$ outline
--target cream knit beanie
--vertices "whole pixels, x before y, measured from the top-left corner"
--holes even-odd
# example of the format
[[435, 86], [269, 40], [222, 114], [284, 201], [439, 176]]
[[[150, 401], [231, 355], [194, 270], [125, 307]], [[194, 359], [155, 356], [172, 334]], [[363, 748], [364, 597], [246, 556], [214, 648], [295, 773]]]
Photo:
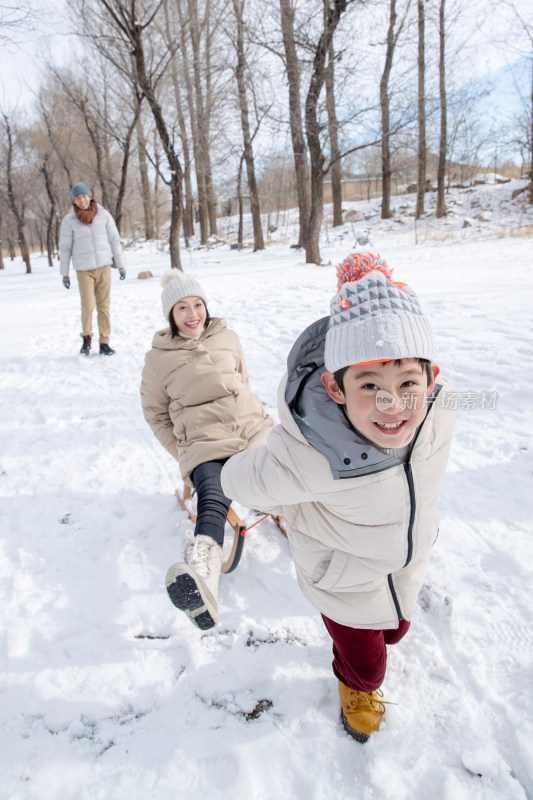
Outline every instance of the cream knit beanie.
[[198, 281], [177, 269], [172, 269], [162, 276], [161, 283], [164, 288], [161, 295], [163, 314], [167, 322], [173, 307], [178, 301], [185, 297], [193, 296], [200, 297], [207, 308], [207, 299], [204, 291]]

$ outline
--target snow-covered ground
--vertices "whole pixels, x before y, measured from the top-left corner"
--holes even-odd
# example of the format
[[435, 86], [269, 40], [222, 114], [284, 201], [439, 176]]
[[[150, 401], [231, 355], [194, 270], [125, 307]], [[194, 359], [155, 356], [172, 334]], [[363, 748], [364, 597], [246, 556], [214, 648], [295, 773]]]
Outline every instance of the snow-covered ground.
[[[453, 215], [439, 222], [428, 216], [413, 228], [412, 197], [394, 199], [403, 216], [378, 223], [378, 201], [352, 205], [355, 221], [339, 232], [327, 229], [321, 248], [326, 267], [306, 265], [284, 217], [265, 252], [233, 251], [226, 246], [183, 252], [183, 267], [197, 275], [209, 295], [211, 314], [225, 316], [243, 342], [254, 389], [275, 417], [277, 387], [291, 343], [309, 322], [327, 313], [335, 288], [334, 265], [353, 249], [354, 232], [369, 226], [374, 247], [395, 269], [395, 278], [411, 283], [434, 320], [442, 370], [457, 388], [460, 411], [455, 440], [441, 498], [442, 528], [409, 635], [390, 651], [384, 694], [390, 703], [382, 730], [362, 746], [342, 730], [328, 638], [317, 613], [299, 593], [285, 540], [270, 519], [250, 530], [240, 568], [220, 580], [220, 626], [202, 634], [170, 604], [163, 586], [166, 568], [181, 557], [181, 541], [190, 524], [176, 504], [177, 465], [156, 441], [141, 415], [139, 374], [155, 328], [162, 327], [159, 277], [168, 267], [168, 256], [153, 245], [133, 245], [127, 252], [128, 279], [112, 286], [113, 359], [79, 357], [79, 297], [75, 280], [69, 293], [43, 257], [34, 257], [31, 276], [17, 260], [0, 273], [1, 501], [0, 580], [0, 797], [10, 800], [176, 800], [308, 800], [441, 800], [495, 800], [533, 797], [532, 545], [532, 435], [533, 357], [531, 309], [533, 282], [532, 212], [521, 199], [510, 201], [516, 183], [452, 193]], [[153, 271], [153, 280], [135, 279], [144, 268]], [[237, 507], [251, 523], [257, 518], [251, 511]], [[227, 219], [219, 227], [231, 236]]]

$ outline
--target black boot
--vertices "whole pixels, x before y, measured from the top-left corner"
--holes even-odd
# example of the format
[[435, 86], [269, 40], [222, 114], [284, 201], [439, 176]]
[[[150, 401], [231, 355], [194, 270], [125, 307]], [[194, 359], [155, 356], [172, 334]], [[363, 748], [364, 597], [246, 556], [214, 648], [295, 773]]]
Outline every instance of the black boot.
[[87, 356], [89, 356], [89, 354], [91, 346], [91, 340], [92, 342], [91, 336], [83, 336], [83, 342], [82, 346], [80, 350], [80, 354]]
[[104, 355], [109, 356], [115, 354], [115, 350], [111, 348], [110, 347], [107, 343], [101, 343], [100, 346], [100, 355]]

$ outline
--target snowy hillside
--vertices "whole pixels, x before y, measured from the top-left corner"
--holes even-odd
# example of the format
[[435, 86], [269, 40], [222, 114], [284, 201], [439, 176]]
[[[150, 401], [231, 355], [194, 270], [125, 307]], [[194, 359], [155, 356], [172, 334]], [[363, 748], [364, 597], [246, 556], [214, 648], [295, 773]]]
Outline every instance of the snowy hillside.
[[[342, 730], [329, 641], [318, 614], [299, 593], [285, 540], [270, 519], [250, 530], [240, 567], [220, 580], [220, 626], [202, 634], [170, 604], [163, 586], [166, 568], [181, 557], [181, 542], [190, 523], [175, 501], [178, 466], [157, 442], [141, 416], [139, 376], [154, 331], [162, 326], [159, 277], [169, 267], [168, 256], [153, 244], [136, 244], [126, 250], [127, 280], [112, 279], [113, 358], [79, 357], [79, 297], [75, 280], [69, 293], [43, 257], [34, 257], [32, 276], [16, 261], [0, 272], [0, 386], [3, 409], [0, 438], [0, 798], [7, 800], [347, 800], [523, 800], [533, 796], [533, 638], [531, 625], [533, 425], [530, 414], [533, 396], [532, 295], [533, 284], [532, 209], [510, 195], [523, 181], [455, 191], [448, 199], [454, 213], [441, 222], [428, 215], [414, 227], [412, 195], [394, 200], [399, 216], [385, 223], [378, 220], [379, 201], [349, 205], [350, 219], [340, 232], [326, 227], [321, 249], [326, 267], [306, 265], [302, 253], [290, 248], [297, 231], [288, 214], [270, 221], [278, 227], [264, 253], [236, 252], [225, 245], [183, 253], [183, 267], [198, 277], [210, 298], [209, 312], [225, 317], [241, 337], [254, 390], [276, 418], [276, 391], [291, 344], [309, 322], [328, 313], [335, 286], [334, 265], [353, 249], [354, 235], [368, 227], [373, 246], [395, 270], [395, 278], [412, 284], [434, 321], [442, 371], [455, 385], [460, 410], [455, 440], [441, 498], [442, 523], [428, 575], [407, 637], [390, 651], [384, 694], [390, 703], [382, 730], [362, 746]], [[235, 221], [221, 220], [220, 233], [232, 239]], [[144, 269], [152, 270], [153, 280], [136, 280]], [[237, 507], [253, 523], [255, 512]]]

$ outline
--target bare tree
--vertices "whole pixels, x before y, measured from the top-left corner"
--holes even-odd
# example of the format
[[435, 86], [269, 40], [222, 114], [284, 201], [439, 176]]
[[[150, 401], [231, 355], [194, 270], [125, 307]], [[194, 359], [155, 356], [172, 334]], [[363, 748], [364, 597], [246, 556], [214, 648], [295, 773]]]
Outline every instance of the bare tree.
[[198, 218], [200, 229], [200, 241], [204, 245], [209, 235], [209, 217], [206, 168], [204, 161], [204, 153], [201, 143], [200, 127], [201, 123], [201, 112], [197, 114], [197, 106], [193, 80], [191, 75], [192, 71], [188, 51], [188, 19], [180, 1], [177, 6], [180, 21], [181, 41], [180, 51], [182, 63], [182, 74], [185, 86], [187, 104], [192, 135], [192, 141], [197, 190]]
[[439, 11], [439, 89], [440, 111], [440, 127], [439, 154], [437, 172], [437, 195], [436, 216], [440, 218], [446, 215], [445, 196], [445, 188], [447, 145], [447, 105], [446, 82], [446, 60], [445, 45], [446, 39], [445, 32], [445, 4], [446, 0], [440, 0]]
[[0, 45], [12, 44], [17, 40], [17, 36], [25, 31], [31, 21], [32, 15], [31, 2], [22, 2], [3, 3], [0, 4]]
[[[209, 233], [216, 234], [217, 230], [216, 213], [216, 200], [214, 191], [210, 151], [210, 127], [212, 98], [211, 83], [211, 44], [212, 36], [210, 12], [211, 0], [206, 0], [204, 16], [201, 20], [198, 11], [198, 0], [178, 0], [177, 5], [181, 31], [181, 53], [183, 64], [182, 72], [185, 83], [193, 143], [194, 160], [197, 180], [198, 206], [201, 242], [205, 242]], [[190, 41], [191, 57], [188, 47]]]
[[511, 9], [521, 28], [529, 44], [529, 56], [531, 60], [531, 85], [529, 115], [529, 129], [526, 135], [526, 140], [528, 140], [529, 158], [529, 203], [533, 205], [533, 17], [525, 15], [515, 0], [504, 0], [504, 5]]
[[158, 133], [167, 159], [170, 175], [169, 183], [172, 199], [170, 233], [169, 240], [171, 264], [173, 268], [181, 269], [179, 241], [182, 209], [182, 185], [183, 173], [180, 160], [176, 152], [169, 127], [157, 95], [157, 83], [168, 65], [169, 57], [168, 51], [162, 55], [157, 65], [147, 64], [144, 41], [145, 32], [149, 30], [162, 4], [162, 0], [149, 12], [138, 6], [136, 0], [96, 0], [105, 11], [109, 22], [123, 44], [130, 48], [133, 66], [133, 74], [140, 91], [146, 99], [151, 110]]
[[237, 61], [235, 67], [235, 74], [237, 82], [240, 113], [244, 147], [244, 158], [246, 163], [254, 239], [254, 252], [265, 248], [263, 236], [261, 221], [259, 196], [255, 173], [255, 169], [246, 92], [245, 72], [246, 66], [244, 51], [244, 0], [233, 0], [233, 5], [236, 22], [236, 37], [235, 44], [237, 56]]
[[48, 210], [46, 236], [47, 254], [49, 267], [53, 267], [54, 241], [54, 226], [56, 219], [56, 198], [53, 188], [51, 168], [50, 167], [51, 156], [50, 152], [45, 152], [40, 165], [39, 170], [43, 177], [46, 191], [49, 203]]
[[424, 212], [424, 205], [426, 186], [426, 165], [427, 161], [426, 130], [425, 89], [425, 17], [424, 0], [417, 0], [418, 6], [418, 135], [417, 158], [417, 184], [416, 219], [420, 218]]
[[323, 29], [314, 50], [313, 68], [305, 104], [305, 122], [311, 165], [311, 207], [305, 247], [307, 263], [321, 264], [319, 244], [320, 231], [323, 217], [323, 185], [326, 160], [320, 139], [321, 125], [318, 106], [320, 94], [325, 83], [327, 70], [327, 58], [333, 37], [342, 15], [345, 11], [350, 0], [324, 0], [324, 12]]
[[154, 238], [154, 227], [152, 203], [151, 193], [146, 160], [146, 143], [142, 119], [142, 115], [139, 115], [136, 126], [137, 132], [137, 149], [141, 192], [144, 220], [144, 227], [145, 237], [148, 241]]
[[39, 118], [50, 144], [51, 149], [59, 165], [64, 172], [69, 188], [75, 182], [72, 172], [76, 159], [72, 151], [72, 141], [73, 127], [72, 122], [68, 125], [66, 119], [69, 113], [65, 108], [65, 104], [58, 96], [56, 88], [50, 79], [40, 87], [37, 100], [38, 104]]
[[3, 219], [2, 214], [0, 209], [0, 269], [4, 269], [5, 267], [3, 257]]
[[14, 164], [15, 152], [15, 146], [13, 134], [12, 125], [8, 116], [5, 112], [2, 112], [6, 142], [5, 167], [5, 175], [8, 206], [15, 221], [21, 256], [26, 265], [26, 273], [32, 273], [30, 255], [25, 232], [26, 218], [26, 204], [24, 198], [20, 196], [20, 191], [16, 191], [15, 187], [15, 183], [19, 183], [15, 175], [15, 168]]
[[328, 64], [326, 71], [326, 102], [330, 148], [330, 168], [332, 192], [333, 216], [333, 228], [342, 224], [342, 182], [341, 155], [339, 146], [338, 127], [335, 99], [335, 75], [334, 70], [335, 58], [332, 40], [329, 47]]
[[297, 191], [299, 212], [299, 232], [298, 247], [304, 247], [307, 240], [307, 232], [309, 223], [311, 203], [309, 172], [307, 161], [307, 151], [302, 120], [301, 95], [301, 81], [300, 64], [296, 49], [294, 23], [295, 11], [290, 0], [280, 0], [281, 26], [285, 55], [285, 65], [289, 91], [289, 120], [296, 176]]
[[392, 173], [391, 150], [391, 131], [389, 85], [394, 56], [397, 44], [406, 20], [411, 0], [408, 1], [397, 28], [397, 0], [389, 0], [389, 21], [386, 39], [386, 48], [385, 61], [380, 82], [380, 102], [382, 137], [381, 145], [382, 199], [381, 218], [386, 219], [391, 218], [391, 183]]
[[81, 80], [77, 80], [71, 70], [62, 70], [56, 69], [53, 73], [55, 78], [59, 83], [66, 97], [79, 114], [89, 136], [95, 158], [95, 176], [100, 188], [102, 204], [108, 209], [112, 205], [109, 190], [109, 183], [110, 171], [106, 162], [106, 155], [105, 134], [99, 121], [99, 117], [105, 119], [107, 115], [105, 109], [99, 109], [98, 106], [102, 99], [102, 93], [95, 91], [93, 85]]
[[186, 245], [194, 234], [194, 205], [191, 176], [191, 160], [189, 150], [189, 139], [183, 106], [183, 101], [178, 72], [178, 59], [177, 49], [174, 38], [175, 23], [171, 17], [169, 6], [169, 0], [164, 0], [165, 24], [163, 33], [167, 46], [172, 53], [170, 65], [170, 71], [176, 106], [181, 143], [183, 152], [184, 190], [183, 219], [183, 229]]

